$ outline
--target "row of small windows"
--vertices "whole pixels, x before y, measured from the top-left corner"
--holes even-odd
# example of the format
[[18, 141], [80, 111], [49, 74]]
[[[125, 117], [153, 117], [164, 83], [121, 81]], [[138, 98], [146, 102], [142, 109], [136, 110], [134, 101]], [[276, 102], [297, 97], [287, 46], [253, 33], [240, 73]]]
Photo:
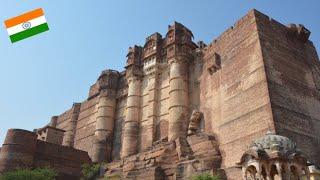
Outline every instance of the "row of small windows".
[[146, 52], [151, 50], [155, 50], [156, 48], [156, 42], [153, 41], [153, 42], [148, 43], [146, 47], [145, 46], [144, 51], [146, 51]]
[[[157, 64], [156, 63], [156, 58], [154, 57], [151, 58], [144, 61], [144, 67], [148, 67], [149, 66]], [[163, 59], [160, 59], [159, 63], [167, 63], [167, 59], [165, 58], [161, 58]]]
[[154, 47], [150, 47], [144, 48], [144, 51], [147, 52], [151, 50], [156, 50], [156, 46], [152, 46]]
[[156, 63], [156, 58], [154, 57], [151, 58], [144, 61], [144, 65], [145, 67], [148, 66], [152, 65]]

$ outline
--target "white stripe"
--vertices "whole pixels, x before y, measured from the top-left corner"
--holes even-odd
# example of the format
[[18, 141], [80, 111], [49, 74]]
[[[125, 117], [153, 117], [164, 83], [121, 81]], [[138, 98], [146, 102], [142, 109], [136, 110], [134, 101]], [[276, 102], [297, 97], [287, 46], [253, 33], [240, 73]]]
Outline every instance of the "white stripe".
[[[22, 31], [26, 30], [28, 29], [25, 29], [22, 27], [23, 23], [21, 23], [19, 24], [14, 26], [7, 29], [8, 33], [10, 36], [14, 34], [18, 33]], [[31, 27], [30, 28], [37, 26], [41, 24], [46, 23], [46, 20], [44, 16], [40, 16], [40, 17], [35, 18], [28, 21], [26, 21], [31, 23]]]

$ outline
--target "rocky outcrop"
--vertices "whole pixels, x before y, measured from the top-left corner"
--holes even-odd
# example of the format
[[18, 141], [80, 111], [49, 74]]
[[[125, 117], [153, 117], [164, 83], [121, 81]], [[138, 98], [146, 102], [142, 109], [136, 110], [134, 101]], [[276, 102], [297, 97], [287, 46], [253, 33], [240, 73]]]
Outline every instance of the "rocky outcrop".
[[[213, 136], [205, 133], [197, 133], [187, 137], [187, 142], [178, 140], [169, 142], [165, 139], [153, 143], [153, 146], [147, 151], [130, 156], [122, 160], [105, 165], [105, 177], [112, 179], [144, 179], [149, 180], [182, 179], [186, 179], [193, 176], [198, 173], [207, 172], [214, 174], [221, 174], [219, 169], [221, 162], [221, 157], [217, 142]], [[187, 147], [187, 150], [183, 149]]]

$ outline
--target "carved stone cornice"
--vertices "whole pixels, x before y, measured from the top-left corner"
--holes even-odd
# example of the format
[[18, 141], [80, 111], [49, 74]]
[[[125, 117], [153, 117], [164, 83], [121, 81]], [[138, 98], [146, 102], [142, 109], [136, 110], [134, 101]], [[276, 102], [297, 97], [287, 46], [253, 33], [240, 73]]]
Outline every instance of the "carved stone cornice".
[[104, 70], [99, 77], [97, 81], [99, 92], [105, 89], [116, 90], [118, 85], [118, 81], [120, 76], [119, 72], [114, 70], [111, 70], [107, 69], [109, 70]]
[[138, 81], [142, 81], [143, 80], [143, 76], [129, 76], [127, 79], [128, 84], [130, 84], [132, 82]]
[[117, 93], [118, 92], [114, 89], [103, 89], [99, 92], [99, 96], [102, 97], [111, 97], [115, 98]]
[[135, 79], [137, 80], [142, 79], [143, 75], [143, 72], [141, 68], [136, 66], [130, 66], [132, 67], [128, 67], [126, 71], [126, 78], [129, 83], [129, 80], [135, 80]]
[[178, 55], [172, 58], [168, 59], [168, 64], [171, 65], [173, 64], [171, 63], [185, 63], [189, 64], [193, 58], [191, 55], [191, 57], [189, 56]]
[[128, 89], [120, 89], [122, 90], [118, 90], [117, 93], [116, 98], [119, 99], [126, 97], [127, 97], [128, 93]]
[[187, 46], [183, 45], [184, 46], [173, 45], [167, 48], [167, 58], [169, 65], [171, 60], [172, 61], [173, 59], [178, 60], [180, 59], [188, 62], [192, 60], [193, 60], [194, 56], [194, 50]]
[[156, 75], [160, 73], [161, 71], [159, 67], [160, 64], [157, 64], [149, 68], [144, 70], [144, 75], [148, 77], [151, 77]]
[[141, 46], [134, 45], [136, 46], [132, 47], [129, 47], [129, 51], [127, 55], [127, 61], [126, 68], [132, 66], [137, 66], [141, 65], [141, 61], [142, 51], [143, 51]]

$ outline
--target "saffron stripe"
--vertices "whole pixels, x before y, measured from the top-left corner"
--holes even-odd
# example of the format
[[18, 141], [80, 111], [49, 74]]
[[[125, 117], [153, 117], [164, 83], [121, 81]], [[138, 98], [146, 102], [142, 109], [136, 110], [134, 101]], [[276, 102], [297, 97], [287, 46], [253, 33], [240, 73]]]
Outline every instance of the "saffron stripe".
[[43, 8], [40, 8], [23, 14], [12, 18], [5, 21], [4, 21], [6, 28], [8, 28], [19, 24], [27, 21], [41, 16], [45, 14], [44, 13], [42, 9]]
[[[23, 23], [16, 25], [7, 29], [7, 31], [10, 37], [11, 35], [27, 30], [23, 27]], [[45, 17], [45, 16], [40, 16], [40, 17], [33, 19], [29, 21], [28, 21], [31, 25], [30, 29], [31, 28], [48, 22], [46, 20]]]
[[34, 27], [18, 33], [10, 36], [11, 42], [13, 43], [24, 39], [32, 36], [46, 31], [49, 30], [48, 24], [46, 23], [39, 25]]

